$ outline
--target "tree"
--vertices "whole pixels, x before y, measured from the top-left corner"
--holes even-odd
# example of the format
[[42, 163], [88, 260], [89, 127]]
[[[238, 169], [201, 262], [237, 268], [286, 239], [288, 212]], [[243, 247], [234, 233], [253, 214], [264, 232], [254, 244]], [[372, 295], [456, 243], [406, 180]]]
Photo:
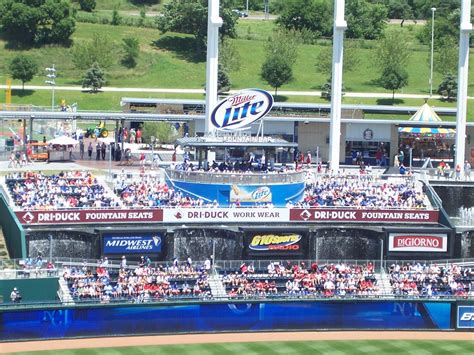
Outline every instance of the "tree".
[[[206, 47], [205, 40], [207, 36], [208, 12], [208, 0], [173, 0], [165, 5], [161, 16], [156, 19], [158, 29], [162, 32], [176, 32], [190, 34], [194, 36], [196, 41], [196, 47], [198, 55], [202, 55]], [[233, 0], [222, 0], [220, 3], [220, 16], [223, 20], [223, 24], [219, 31], [220, 37], [236, 37], [235, 26], [237, 19], [232, 12]]]
[[434, 56], [434, 70], [439, 73], [443, 75], [447, 75], [449, 73], [456, 73], [458, 68], [458, 45], [456, 40], [452, 38], [444, 38], [439, 46], [438, 46]]
[[457, 80], [455, 76], [449, 73], [447, 73], [437, 90], [437, 93], [442, 96], [448, 101], [451, 101], [457, 98]]
[[104, 77], [105, 75], [104, 73], [97, 62], [94, 62], [91, 68], [88, 69], [83, 79], [82, 88], [90, 88], [90, 92], [96, 93], [105, 83], [106, 82]]
[[[331, 99], [332, 91], [332, 76], [327, 79], [326, 83], [321, 86], [321, 97], [325, 99], [330, 100]], [[344, 95], [345, 89], [344, 83], [342, 83], [342, 95]]]
[[139, 43], [138, 39], [133, 37], [128, 37], [130, 38], [123, 38], [122, 41], [122, 47], [125, 53], [123, 58], [122, 59], [122, 63], [126, 66], [130, 68], [135, 67], [137, 63], [137, 59], [139, 55]]
[[399, 66], [393, 66], [395, 67], [386, 68], [384, 71], [380, 80], [382, 87], [388, 90], [392, 90], [392, 101], [394, 101], [395, 90], [399, 90], [408, 84], [408, 74], [406, 70]]
[[75, 28], [75, 22], [72, 17], [70, 5], [68, 1], [64, 0], [3, 0], [0, 3], [0, 25], [3, 31], [11, 40], [28, 45], [40, 45], [52, 43], [67, 43]]
[[9, 66], [10, 74], [12, 78], [17, 80], [21, 80], [22, 84], [22, 90], [24, 90], [24, 86], [25, 82], [31, 81], [34, 76], [38, 71], [38, 66], [36, 62], [30, 57], [23, 55], [19, 55], [14, 57]]
[[375, 53], [375, 62], [382, 73], [388, 68], [400, 67], [402, 68], [407, 66], [410, 55], [410, 50], [409, 45], [404, 35], [401, 31], [397, 30], [398, 31], [390, 31], [385, 33], [384, 37], [380, 40]]
[[413, 10], [409, 4], [407, 0], [389, 0], [387, 5], [388, 9], [388, 17], [391, 19], [402, 19], [401, 27], [403, 24], [404, 20], [408, 19], [413, 18], [414, 14], [413, 15]]
[[107, 36], [93, 33], [91, 41], [80, 42], [75, 44], [71, 51], [72, 59], [73, 62], [78, 69], [84, 70], [91, 67], [95, 61], [100, 65], [99, 66], [105, 69], [109, 68], [113, 63], [116, 57], [116, 52], [117, 52], [115, 43]]
[[280, 56], [292, 66], [293, 66], [297, 59], [298, 53], [298, 48], [301, 41], [298, 31], [281, 29], [274, 32], [271, 37], [269, 37], [265, 47], [266, 57], [275, 56]]
[[[447, 13], [437, 9], [436, 13], [434, 37], [435, 47], [438, 47], [442, 43], [445, 38], [451, 38], [455, 40], [459, 37], [460, 9]], [[431, 36], [432, 24], [431, 17], [427, 20], [422, 30], [418, 32], [417, 37], [421, 43], [428, 45], [432, 44], [431, 43]]]
[[295, 30], [297, 31], [308, 30], [314, 33], [318, 36], [328, 37], [332, 36], [332, 20], [333, 16], [331, 2], [324, 0], [288, 0], [283, 3], [281, 13], [277, 20], [277, 24], [288, 30]]
[[178, 135], [176, 128], [172, 124], [165, 122], [145, 122], [142, 128], [142, 136], [144, 141], [150, 142], [152, 137], [157, 138], [158, 142], [162, 143], [169, 143], [174, 142]]
[[[345, 72], [352, 71], [360, 62], [359, 51], [351, 42], [347, 41], [344, 46], [343, 69]], [[332, 46], [327, 46], [322, 48], [317, 57], [316, 71], [328, 75], [330, 75], [332, 71]]]
[[231, 42], [226, 39], [221, 39], [219, 46], [219, 64], [222, 65], [223, 69], [228, 72], [237, 71], [240, 69], [241, 63], [241, 58], [239, 53]]
[[277, 92], [278, 88], [287, 83], [291, 81], [293, 77], [292, 70], [292, 66], [283, 57], [279, 56], [271, 56], [266, 59], [262, 66], [261, 71], [261, 75], [262, 79], [266, 81], [269, 85], [275, 88], [275, 96], [277, 96]]
[[79, 0], [80, 9], [81, 9], [82, 11], [91, 12], [95, 9], [96, 5], [96, 0]]
[[366, 0], [351, 0], [346, 3], [347, 21], [348, 27], [346, 33], [348, 38], [379, 39], [382, 35], [388, 18], [387, 8], [382, 4], [374, 4], [370, 3]]
[[116, 9], [114, 9], [112, 13], [112, 16], [111, 25], [113, 25], [117, 26], [121, 24], [122, 20], [121, 16], [120, 15]]
[[218, 69], [218, 77], [217, 81], [218, 89], [218, 94], [221, 94], [229, 91], [231, 87], [231, 82], [229, 76], [227, 72], [223, 66], [219, 64]]

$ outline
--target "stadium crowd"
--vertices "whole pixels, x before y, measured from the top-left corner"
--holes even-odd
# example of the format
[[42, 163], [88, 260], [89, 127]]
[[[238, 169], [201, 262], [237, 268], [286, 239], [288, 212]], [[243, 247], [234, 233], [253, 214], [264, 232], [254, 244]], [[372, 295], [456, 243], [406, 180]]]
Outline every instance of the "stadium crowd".
[[162, 181], [157, 177], [147, 176], [138, 181], [129, 181], [122, 177], [118, 177], [114, 182], [114, 191], [122, 200], [126, 206], [135, 207], [218, 207], [217, 201], [209, 204], [200, 198], [192, 198], [188, 196], [184, 196], [180, 191], [176, 191], [166, 183]]
[[389, 269], [390, 281], [394, 295], [401, 296], [407, 295], [410, 296], [425, 296], [429, 297], [452, 296], [460, 297], [469, 296], [474, 296], [474, 270], [468, 267], [463, 267], [453, 264], [446, 265], [413, 263], [399, 264], [391, 264]]
[[16, 206], [28, 210], [45, 210], [63, 208], [82, 208], [89, 207], [93, 208], [114, 207], [118, 206], [118, 201], [114, 198], [112, 194], [107, 193], [103, 185], [98, 182], [89, 171], [68, 171], [50, 175], [46, 175], [41, 172], [35, 172], [29, 171], [8, 174], [5, 178], [5, 182]]
[[302, 201], [295, 206], [304, 208], [326, 206], [337, 207], [341, 206], [346, 207], [369, 208], [426, 208], [426, 195], [421, 191], [417, 191], [414, 185], [406, 180], [397, 183], [373, 178], [365, 178], [346, 176], [318, 176], [310, 175], [306, 181], [305, 195]]
[[[9, 173], [4, 180], [16, 207], [28, 210], [46, 210], [64, 208], [91, 208], [128, 207], [160, 208], [173, 207], [205, 207], [214, 208], [220, 206], [217, 201], [207, 201], [202, 198], [190, 196], [170, 186], [157, 175], [128, 175], [124, 173], [116, 175], [113, 184], [114, 194], [108, 192], [103, 183], [99, 181], [88, 171], [67, 171], [45, 176], [42, 172], [28, 172]], [[429, 204], [425, 194], [410, 180], [392, 182], [369, 176], [315, 174], [308, 171], [305, 183], [305, 192], [302, 201], [295, 203], [288, 203], [287, 208], [336, 207], [348, 207], [382, 209], [386, 208], [417, 209], [426, 208]], [[255, 205], [255, 207], [274, 207], [270, 202]], [[240, 202], [234, 202], [230, 207], [240, 207]]]
[[152, 267], [150, 259], [142, 256], [138, 266], [129, 268], [124, 255], [119, 269], [109, 268], [107, 257], [100, 261], [95, 269], [91, 268], [84, 263], [82, 267], [64, 267], [62, 276], [68, 284], [71, 294], [75, 300], [90, 301], [98, 301], [105, 303], [112, 301], [129, 301], [138, 303], [162, 300], [179, 297], [192, 297], [207, 298], [211, 296], [208, 280], [208, 268], [203, 265], [194, 267], [190, 262], [180, 264], [176, 262], [169, 266]]
[[304, 262], [298, 263], [287, 262], [282, 264], [270, 262], [266, 270], [255, 271], [252, 265], [242, 264], [239, 271], [228, 273], [223, 277], [223, 282], [230, 297], [241, 297], [245, 298], [254, 297], [291, 296], [315, 296], [322, 297], [345, 296], [369, 296], [378, 294], [373, 264], [369, 262], [365, 265], [353, 265], [346, 263], [319, 265], [315, 262], [308, 266]]

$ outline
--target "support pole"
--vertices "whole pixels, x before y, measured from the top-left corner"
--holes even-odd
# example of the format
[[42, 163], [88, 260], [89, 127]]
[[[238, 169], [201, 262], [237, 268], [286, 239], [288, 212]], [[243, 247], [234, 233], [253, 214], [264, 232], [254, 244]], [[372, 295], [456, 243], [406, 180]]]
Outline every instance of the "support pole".
[[468, 79], [469, 59], [469, 38], [472, 31], [471, 16], [471, 0], [462, 0], [461, 11], [460, 31], [459, 52], [458, 77], [457, 108], [456, 131], [456, 138], [455, 142], [456, 146], [454, 169], [458, 164], [463, 172], [464, 168], [466, 132], [467, 100]]
[[332, 75], [331, 102], [330, 140], [330, 150], [329, 155], [330, 167], [335, 174], [339, 171], [340, 150], [341, 122], [342, 90], [343, 64], [343, 44], [344, 32], [347, 28], [347, 24], [344, 18], [345, 0], [334, 0], [334, 16], [333, 39], [333, 52]]
[[218, 32], [223, 23], [222, 18], [219, 17], [219, 0], [208, 0], [208, 18], [207, 41], [207, 57], [206, 80], [206, 115], [205, 130], [206, 134], [213, 134], [215, 130], [210, 121], [212, 111], [217, 103], [217, 90], [218, 68], [218, 43], [219, 37]]

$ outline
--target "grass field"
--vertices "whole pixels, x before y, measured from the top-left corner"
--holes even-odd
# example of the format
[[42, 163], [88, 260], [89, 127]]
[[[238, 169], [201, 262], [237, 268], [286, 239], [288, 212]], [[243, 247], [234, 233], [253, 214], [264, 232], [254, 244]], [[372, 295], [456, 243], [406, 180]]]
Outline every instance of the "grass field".
[[411, 341], [392, 340], [388, 341], [324, 341], [302, 342], [280, 342], [268, 343], [264, 342], [184, 345], [172, 345], [91, 349], [31, 352], [17, 353], [20, 354], [45, 355], [61, 353], [65, 355], [72, 354], [82, 355], [91, 354], [105, 355], [120, 354], [177, 354], [181, 355], [236, 354], [266, 354], [270, 355], [279, 354], [329, 354], [333, 355], [354, 354], [412, 354], [416, 355], [433, 354], [457, 354], [462, 355], [474, 354], [474, 343], [469, 341]]

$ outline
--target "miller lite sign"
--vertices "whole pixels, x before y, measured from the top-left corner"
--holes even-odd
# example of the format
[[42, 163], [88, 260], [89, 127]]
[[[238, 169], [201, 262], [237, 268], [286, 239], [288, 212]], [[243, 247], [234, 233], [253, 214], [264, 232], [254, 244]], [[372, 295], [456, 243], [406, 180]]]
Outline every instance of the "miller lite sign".
[[266, 115], [271, 110], [273, 103], [273, 96], [269, 93], [263, 90], [257, 89], [246, 89], [233, 96], [227, 98], [218, 103], [211, 114], [211, 123], [217, 130], [238, 130], [248, 126], [252, 123], [257, 121]]

